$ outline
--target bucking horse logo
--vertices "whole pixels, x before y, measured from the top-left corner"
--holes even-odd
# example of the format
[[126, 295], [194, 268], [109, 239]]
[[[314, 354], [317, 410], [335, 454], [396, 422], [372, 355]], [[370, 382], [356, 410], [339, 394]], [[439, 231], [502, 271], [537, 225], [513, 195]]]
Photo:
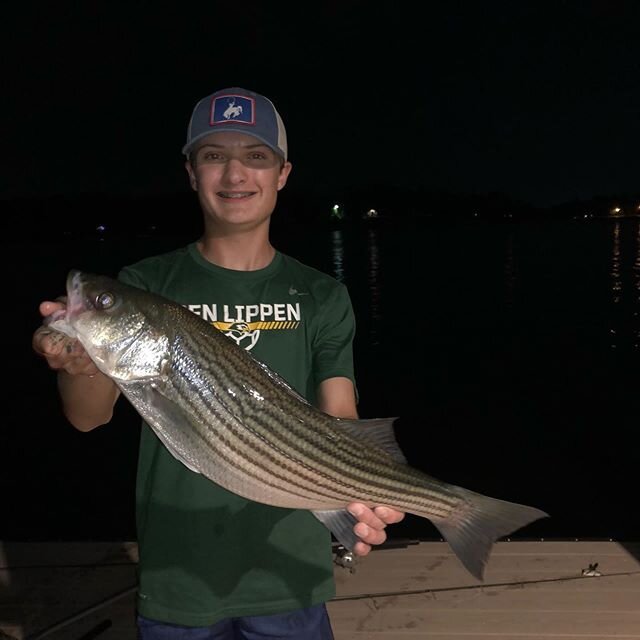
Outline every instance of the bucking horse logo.
[[232, 118], [235, 118], [241, 115], [243, 110], [242, 106], [240, 105], [235, 106], [235, 98], [229, 100], [229, 105], [223, 114], [223, 117], [228, 120]]

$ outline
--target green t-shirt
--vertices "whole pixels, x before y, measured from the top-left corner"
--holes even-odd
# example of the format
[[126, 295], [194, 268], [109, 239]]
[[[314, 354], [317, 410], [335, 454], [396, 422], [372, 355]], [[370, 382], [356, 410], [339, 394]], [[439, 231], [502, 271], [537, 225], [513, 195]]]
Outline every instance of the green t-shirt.
[[[223, 618], [250, 615], [268, 615], [328, 601], [335, 594], [330, 532], [308, 511], [272, 507], [243, 499], [193, 472], [173, 457], [147, 425], [143, 423], [137, 477], [137, 532], [140, 551], [138, 613], [152, 619], [189, 626], [208, 626]], [[342, 376], [354, 379], [352, 347], [355, 325], [352, 307], [346, 287], [333, 278], [278, 252], [267, 268], [248, 272], [224, 269], [205, 261], [194, 244], [166, 254], [152, 257], [124, 268], [118, 276], [122, 281], [161, 294], [184, 305], [218, 327], [277, 372], [302, 395], [313, 403], [318, 384], [329, 377]]]

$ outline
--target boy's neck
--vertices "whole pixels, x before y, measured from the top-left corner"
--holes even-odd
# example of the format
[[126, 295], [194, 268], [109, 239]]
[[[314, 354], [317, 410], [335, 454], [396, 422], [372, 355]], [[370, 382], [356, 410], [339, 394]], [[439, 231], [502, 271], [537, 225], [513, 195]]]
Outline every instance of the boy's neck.
[[198, 249], [203, 257], [208, 261], [218, 266], [229, 269], [241, 271], [253, 271], [267, 267], [272, 261], [275, 255], [275, 249], [271, 244], [268, 237], [258, 237], [252, 233], [245, 236], [240, 235], [232, 236], [212, 237], [205, 235], [197, 242]]

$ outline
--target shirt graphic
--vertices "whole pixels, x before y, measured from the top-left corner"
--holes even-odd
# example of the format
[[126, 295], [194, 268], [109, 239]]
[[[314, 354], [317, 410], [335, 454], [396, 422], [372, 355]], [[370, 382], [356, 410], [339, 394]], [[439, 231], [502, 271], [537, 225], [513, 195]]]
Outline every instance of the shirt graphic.
[[214, 326], [247, 350], [251, 350], [258, 342], [261, 331], [284, 330], [296, 330], [301, 322], [301, 311], [299, 303], [267, 303], [244, 305], [220, 305], [213, 303], [211, 304], [191, 304], [185, 306], [191, 311], [195, 313]]

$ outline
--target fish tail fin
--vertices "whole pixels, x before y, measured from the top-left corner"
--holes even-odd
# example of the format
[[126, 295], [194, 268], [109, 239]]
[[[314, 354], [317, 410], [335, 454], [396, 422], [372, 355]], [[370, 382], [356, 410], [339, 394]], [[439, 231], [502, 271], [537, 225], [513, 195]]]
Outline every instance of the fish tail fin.
[[534, 521], [549, 516], [545, 512], [533, 507], [488, 497], [465, 489], [460, 489], [464, 504], [462, 508], [452, 513], [449, 517], [441, 519], [431, 518], [432, 522], [438, 529], [466, 569], [479, 580], [484, 580], [484, 570], [493, 546], [498, 539]]

